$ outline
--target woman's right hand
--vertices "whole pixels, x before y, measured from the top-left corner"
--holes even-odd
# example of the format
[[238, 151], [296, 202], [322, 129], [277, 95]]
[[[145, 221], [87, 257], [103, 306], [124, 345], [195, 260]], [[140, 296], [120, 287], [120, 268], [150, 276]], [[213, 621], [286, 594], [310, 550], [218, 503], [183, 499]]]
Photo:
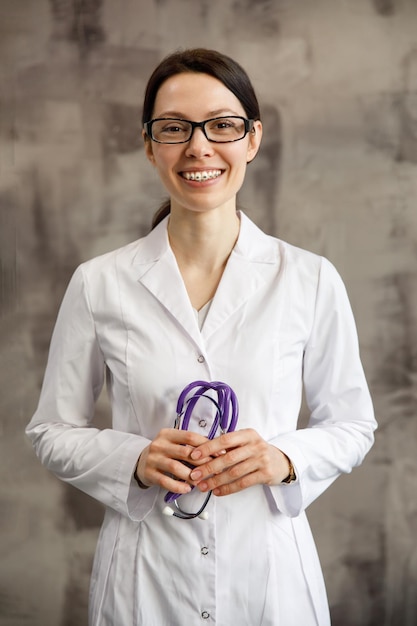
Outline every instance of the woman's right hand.
[[192, 432], [171, 428], [161, 429], [156, 438], [141, 452], [135, 471], [136, 478], [146, 487], [157, 485], [168, 491], [184, 494], [190, 491], [189, 477], [193, 467], [207, 462], [211, 459], [200, 459], [196, 462], [190, 459], [191, 452], [198, 446], [207, 441], [206, 437]]

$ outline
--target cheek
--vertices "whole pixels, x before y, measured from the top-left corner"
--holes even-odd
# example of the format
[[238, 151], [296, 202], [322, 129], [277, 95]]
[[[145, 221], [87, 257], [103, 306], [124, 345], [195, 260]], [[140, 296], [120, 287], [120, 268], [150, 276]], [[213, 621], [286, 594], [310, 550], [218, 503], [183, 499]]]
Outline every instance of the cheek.
[[240, 170], [245, 170], [249, 158], [250, 152], [250, 147], [247, 141], [244, 145], [238, 145], [241, 143], [246, 140], [244, 140], [241, 142], [236, 142], [235, 144], [231, 144], [231, 151], [229, 157], [230, 163]]
[[242, 182], [245, 176], [247, 165], [247, 150], [241, 150], [232, 156], [229, 161], [235, 176], [237, 178]]
[[178, 153], [174, 150], [160, 150], [156, 146], [153, 151], [153, 163], [162, 177], [168, 173], [173, 167], [178, 160]]

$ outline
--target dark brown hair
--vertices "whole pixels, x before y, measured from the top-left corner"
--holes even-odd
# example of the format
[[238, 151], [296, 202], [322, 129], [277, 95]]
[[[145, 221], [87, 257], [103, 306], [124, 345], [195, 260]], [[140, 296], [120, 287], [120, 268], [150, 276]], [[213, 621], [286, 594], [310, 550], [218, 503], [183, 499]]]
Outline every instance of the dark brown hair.
[[[238, 98], [248, 118], [256, 120], [260, 120], [260, 111], [258, 101], [254, 89], [246, 72], [238, 63], [231, 58], [217, 51], [203, 48], [196, 48], [177, 51], [164, 58], [153, 72], [148, 82], [144, 99], [142, 119], [142, 124], [151, 120], [158, 91], [162, 84], [169, 78], [174, 75], [186, 72], [205, 73], [219, 80]], [[170, 201], [166, 200], [154, 216], [151, 224], [153, 229], [170, 211]]]

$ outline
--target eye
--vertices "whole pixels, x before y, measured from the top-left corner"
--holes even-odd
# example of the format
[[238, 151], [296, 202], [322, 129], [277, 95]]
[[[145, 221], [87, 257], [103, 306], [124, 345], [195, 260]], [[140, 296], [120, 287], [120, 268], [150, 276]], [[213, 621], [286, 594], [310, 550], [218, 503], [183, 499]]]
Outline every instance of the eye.
[[169, 125], [171, 126], [166, 126], [162, 129], [160, 129], [164, 132], [168, 132], [173, 133], [178, 132], [182, 130], [178, 125]]
[[180, 123], [177, 121], [169, 121], [159, 127], [158, 131], [165, 133], [174, 134], [186, 132], [188, 129], [188, 125], [184, 123]]
[[215, 127], [219, 129], [225, 129], [230, 128], [234, 126], [233, 122], [229, 120], [227, 120], [221, 119], [223, 120], [219, 120], [215, 123]]
[[242, 139], [245, 135], [245, 122], [244, 118], [234, 116], [226, 117], [227, 116], [213, 119], [208, 121], [206, 128], [208, 138], [214, 141], [220, 142], [236, 141], [234, 140]]
[[232, 119], [228, 118], [219, 118], [211, 122], [210, 127], [214, 130], [225, 130], [230, 129], [236, 127], [236, 121]]

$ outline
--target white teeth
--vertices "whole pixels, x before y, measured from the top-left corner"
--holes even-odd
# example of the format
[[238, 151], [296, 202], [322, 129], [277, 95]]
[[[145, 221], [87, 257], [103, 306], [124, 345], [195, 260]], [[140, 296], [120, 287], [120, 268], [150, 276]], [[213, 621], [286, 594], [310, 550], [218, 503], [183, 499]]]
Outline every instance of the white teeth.
[[222, 174], [221, 170], [209, 170], [207, 171], [185, 172], [182, 173], [182, 175], [185, 179], [193, 181], [198, 181], [198, 182], [216, 178]]

